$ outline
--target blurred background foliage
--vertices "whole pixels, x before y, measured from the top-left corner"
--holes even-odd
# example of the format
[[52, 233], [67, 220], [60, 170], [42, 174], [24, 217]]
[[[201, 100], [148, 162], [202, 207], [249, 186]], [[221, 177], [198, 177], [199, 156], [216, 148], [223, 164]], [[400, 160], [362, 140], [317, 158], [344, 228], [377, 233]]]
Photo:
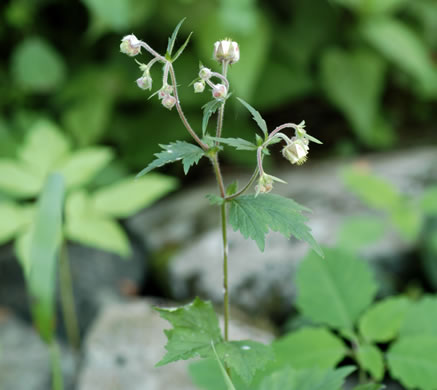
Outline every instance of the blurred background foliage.
[[[180, 45], [190, 32], [194, 32], [190, 45], [176, 65], [182, 103], [188, 117], [198, 129], [201, 119], [200, 106], [209, 100], [208, 94], [196, 95], [188, 85], [197, 75], [199, 61], [212, 68], [218, 67], [212, 60], [212, 45], [218, 38], [231, 37], [240, 43], [241, 61], [234, 65], [229, 74], [234, 96], [242, 97], [262, 112], [271, 128], [285, 121], [299, 122], [305, 119], [312, 134], [325, 141], [324, 154], [354, 154], [364, 150], [376, 150], [436, 142], [437, 56], [437, 2], [433, 0], [299, 0], [279, 1], [231, 0], [11, 0], [0, 4], [0, 44], [3, 60], [0, 64], [0, 157], [13, 157], [34, 122], [42, 117], [55, 121], [80, 149], [102, 143], [114, 147], [118, 157], [105, 170], [105, 177], [110, 182], [142, 168], [150, 161], [159, 144], [187, 137], [175, 112], [167, 113], [155, 97], [147, 102], [148, 94], [137, 88], [134, 82], [140, 73], [135, 63], [119, 53], [119, 43], [122, 36], [132, 32], [162, 53], [165, 49], [168, 35], [180, 19], [187, 17], [179, 36]], [[252, 138], [253, 128], [249, 117], [232, 100], [224, 131]], [[253, 155], [228, 151], [227, 163], [253, 163]], [[159, 68], [153, 67], [154, 90], [161, 88]], [[177, 166], [169, 168], [172, 174], [181, 174], [182, 170]]]

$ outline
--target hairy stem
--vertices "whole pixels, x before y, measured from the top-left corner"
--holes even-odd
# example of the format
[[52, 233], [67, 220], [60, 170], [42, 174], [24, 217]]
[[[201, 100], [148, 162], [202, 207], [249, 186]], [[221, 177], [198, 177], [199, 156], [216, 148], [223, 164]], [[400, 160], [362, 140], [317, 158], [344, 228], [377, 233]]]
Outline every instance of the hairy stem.
[[51, 362], [52, 374], [52, 390], [63, 390], [64, 386], [63, 385], [63, 379], [61, 367], [59, 347], [54, 339], [49, 346]]
[[[225, 106], [225, 102], [222, 102], [224, 103], [220, 106], [218, 115], [217, 126], [216, 137], [220, 138], [221, 136], [223, 126], [223, 122]], [[222, 65], [222, 74], [225, 79], [226, 79], [227, 72], [228, 66], [228, 62], [223, 60]]]
[[193, 138], [204, 151], [206, 151], [210, 148], [200, 139], [192, 128], [184, 114], [179, 100], [175, 72], [172, 64], [170, 62], [169, 71], [176, 101], [176, 108], [180, 118], [185, 127], [190, 134]]
[[224, 299], [224, 340], [227, 341], [229, 340], [229, 301], [228, 278], [228, 252], [227, 229], [227, 220], [226, 203], [224, 202], [221, 206], [221, 218], [222, 232], [223, 254], [223, 273], [224, 277], [223, 279]]
[[80, 339], [80, 334], [75, 306], [74, 295], [69, 262], [68, 257], [68, 251], [66, 242], [65, 240], [61, 248], [60, 261], [60, 296], [65, 328], [67, 333], [67, 337], [71, 346], [76, 349], [79, 349]]

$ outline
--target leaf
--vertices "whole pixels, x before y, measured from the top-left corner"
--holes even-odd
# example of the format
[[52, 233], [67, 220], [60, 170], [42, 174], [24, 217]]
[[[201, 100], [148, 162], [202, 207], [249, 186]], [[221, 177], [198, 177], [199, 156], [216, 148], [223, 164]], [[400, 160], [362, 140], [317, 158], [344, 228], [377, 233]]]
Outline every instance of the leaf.
[[248, 141], [241, 138], [228, 138], [208, 137], [211, 139], [220, 143], [222, 143], [236, 148], [236, 150], [248, 150], [250, 151], [257, 150], [258, 147], [254, 144]]
[[137, 179], [133, 177], [128, 177], [109, 186], [99, 189], [91, 195], [91, 201], [93, 204], [93, 209], [102, 214], [118, 218], [126, 218], [138, 212], [145, 207], [150, 205], [177, 187], [177, 180], [171, 177], [158, 174], [151, 174], [144, 177]]
[[20, 233], [16, 238], [14, 242], [14, 252], [17, 259], [23, 270], [23, 273], [28, 280], [28, 276], [29, 278], [31, 267], [31, 261], [30, 252], [31, 242], [33, 235], [33, 225], [26, 230]]
[[199, 360], [189, 364], [188, 369], [189, 375], [194, 383], [199, 389], [206, 390], [222, 390], [227, 387], [224, 381], [224, 377], [219, 364], [218, 360], [214, 357], [214, 359], [211, 358]]
[[42, 185], [42, 179], [33, 175], [25, 165], [16, 160], [0, 159], [0, 190], [13, 197], [20, 199], [33, 197], [37, 195]]
[[382, 380], [384, 375], [384, 360], [382, 352], [375, 346], [370, 344], [359, 346], [357, 353], [357, 358], [358, 362], [362, 368], [366, 370], [371, 374], [372, 378], [378, 381]]
[[175, 55], [172, 59], [172, 62], [176, 61], [178, 58], [182, 53], [185, 49], [192, 35], [192, 32], [191, 32], [183, 44], [178, 50]]
[[365, 39], [388, 59], [420, 82], [425, 91], [431, 88], [435, 88], [432, 83], [435, 79], [435, 72], [431, 57], [424, 43], [416, 33], [405, 23], [393, 18], [386, 17], [384, 18], [370, 18], [362, 25], [361, 32]]
[[434, 390], [437, 382], [437, 336], [422, 335], [418, 336], [412, 336], [403, 338], [392, 344], [387, 354], [389, 370], [392, 377], [398, 380], [407, 388], [417, 388], [425, 390]]
[[72, 189], [85, 186], [87, 184], [94, 178], [96, 174], [109, 164], [109, 163], [113, 158], [113, 153], [111, 149], [106, 147], [92, 147], [90, 148], [82, 149], [72, 154], [60, 167], [60, 171], [64, 176], [66, 180], [67, 189]]
[[139, 173], [136, 177], [140, 177], [146, 174], [152, 170], [163, 165], [177, 161], [182, 160], [183, 165], [184, 169], [184, 173], [187, 174], [189, 169], [193, 164], [197, 164], [200, 159], [204, 156], [204, 151], [199, 147], [195, 145], [182, 141], [178, 141], [165, 145], [159, 145], [164, 151], [154, 154], [157, 158]]
[[317, 323], [323, 323], [337, 329], [345, 328], [352, 329], [361, 313], [370, 305], [376, 293], [377, 287], [369, 267], [367, 263], [358, 259], [349, 253], [336, 249], [325, 249], [325, 260], [311, 253], [301, 262], [297, 274], [296, 282], [298, 293], [297, 306], [305, 316]]
[[168, 41], [167, 52], [168, 55], [171, 56], [174, 46], [175, 41], [179, 30], [186, 18], [183, 18], [177, 25]]
[[422, 195], [421, 199], [420, 200], [420, 204], [423, 211], [426, 215], [433, 216], [437, 216], [437, 186], [433, 186], [431, 187], [426, 189]]
[[227, 186], [226, 191], [226, 195], [229, 196], [233, 195], [234, 194], [238, 191], [238, 182], [239, 181], [235, 180]]
[[244, 340], [240, 341], [223, 342], [216, 345], [217, 351], [218, 354], [223, 361], [237, 373], [246, 384], [250, 384], [256, 372], [264, 368], [268, 362], [274, 359], [274, 355], [271, 347], [251, 340]]
[[385, 230], [385, 223], [379, 218], [368, 216], [358, 216], [356, 217], [348, 217], [343, 223], [340, 228], [338, 235], [339, 236], [337, 246], [341, 248], [353, 251], [357, 251], [380, 240], [384, 236]]
[[361, 13], [364, 15], [371, 14], [376, 14], [393, 13], [407, 4], [407, 0], [344, 0], [333, 0], [337, 3], [344, 6], [349, 8], [356, 12]]
[[211, 101], [202, 106], [203, 113], [202, 126], [202, 132], [203, 136], [205, 136], [209, 120], [212, 115], [216, 113], [217, 109], [221, 106], [223, 102], [215, 99]]
[[268, 131], [267, 126], [265, 121], [257, 110], [253, 108], [250, 104], [246, 102], [242, 99], [241, 98], [237, 98], [240, 102], [240, 103], [244, 105], [249, 112], [251, 113], [253, 118], [257, 124], [264, 134], [265, 137], [269, 136], [268, 135]]
[[58, 253], [62, 231], [62, 221], [64, 190], [64, 183], [63, 178], [60, 174], [54, 173], [49, 176], [45, 184], [38, 202], [35, 224], [31, 240], [30, 253], [30, 271], [27, 282], [31, 298], [31, 305], [33, 317], [37, 328], [41, 336], [45, 342], [50, 343], [54, 336], [55, 318], [55, 306], [56, 268]]
[[224, 198], [221, 197], [214, 194], [207, 194], [206, 197], [211, 205], [222, 205], [224, 202]]
[[378, 342], [387, 342], [396, 338], [401, 327], [404, 321], [405, 316], [411, 305], [411, 303], [407, 298], [401, 297], [390, 297], [379, 302], [371, 306], [363, 315], [360, 320], [359, 325], [360, 332], [367, 341]]
[[400, 332], [401, 337], [411, 336], [428, 335], [437, 336], [437, 296], [425, 296], [419, 300], [421, 301], [415, 302], [411, 305], [406, 313]]
[[323, 252], [310, 233], [310, 228], [304, 223], [308, 220], [301, 213], [308, 210], [291, 199], [285, 198], [278, 195], [268, 194], [261, 194], [257, 196], [253, 195], [246, 195], [230, 200], [229, 222], [235, 231], [239, 230], [244, 237], [253, 239], [257, 244], [260, 250], [263, 251], [265, 246], [265, 237], [269, 230], [279, 232], [283, 235], [288, 238], [292, 235], [298, 239], [307, 242], [321, 256], [323, 256]]
[[345, 344], [328, 330], [324, 328], [314, 328], [306, 327], [288, 334], [273, 343], [273, 348], [277, 361], [286, 363], [297, 369], [306, 368], [319, 368], [324, 369], [333, 368], [346, 356], [347, 350]]
[[4, 244], [16, 236], [25, 225], [29, 222], [27, 217], [27, 213], [24, 213], [22, 208], [18, 204], [11, 202], [6, 201], [2, 201], [0, 204], [0, 245]]
[[236, 390], [236, 389], [231, 380], [222, 363], [221, 362], [219, 357], [215, 349], [214, 344], [212, 341], [211, 345], [217, 362], [220, 368], [221, 372], [223, 376], [228, 390]]
[[64, 81], [66, 74], [66, 68], [64, 60], [50, 43], [43, 39], [38, 37], [29, 37], [19, 43], [12, 53], [11, 68], [12, 75], [16, 83], [25, 90], [30, 92], [47, 93], [57, 89]]
[[340, 109], [352, 125], [354, 130], [361, 140], [372, 146], [378, 145], [375, 138], [375, 124], [377, 120], [379, 107], [384, 85], [385, 63], [379, 56], [370, 51], [362, 49], [351, 52], [334, 48], [325, 52], [321, 58], [321, 82], [329, 100]]
[[211, 303], [206, 301], [202, 301], [197, 297], [192, 303], [178, 308], [156, 308], [161, 317], [169, 321], [173, 328], [165, 331], [168, 340], [166, 346], [167, 353], [157, 365], [160, 366], [180, 360], [186, 360], [195, 357], [210, 357], [212, 351], [211, 346], [211, 342], [216, 344], [222, 341], [217, 317]]
[[382, 390], [386, 388], [386, 386], [385, 385], [377, 384], [369, 383], [371, 384], [365, 384], [354, 387], [352, 390]]

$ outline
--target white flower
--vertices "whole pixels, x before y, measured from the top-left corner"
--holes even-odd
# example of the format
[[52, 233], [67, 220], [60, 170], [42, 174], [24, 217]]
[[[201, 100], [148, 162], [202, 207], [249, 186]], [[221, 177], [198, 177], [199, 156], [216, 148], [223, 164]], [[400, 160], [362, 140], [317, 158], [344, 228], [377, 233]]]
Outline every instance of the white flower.
[[207, 80], [211, 78], [212, 73], [210, 69], [205, 67], [202, 67], [199, 72], [199, 77], [203, 80]]
[[212, 92], [213, 97], [216, 99], [224, 99], [227, 95], [227, 87], [223, 84], [217, 84], [215, 85], [214, 86]]
[[173, 108], [176, 103], [176, 99], [174, 96], [170, 95], [166, 95], [162, 100], [162, 105], [166, 108], [170, 110]]
[[141, 41], [137, 39], [135, 35], [131, 34], [126, 36], [121, 40], [120, 49], [121, 52], [128, 55], [129, 56], [135, 56], [140, 53], [141, 47]]
[[144, 74], [144, 75], [136, 80], [138, 87], [144, 90], [151, 90], [152, 86], [152, 79], [149, 74]]
[[214, 51], [213, 55], [214, 59], [218, 61], [218, 62], [227, 61], [231, 64], [239, 61], [240, 57], [240, 53], [238, 44], [230, 39], [226, 39], [219, 41], [215, 42], [214, 47]]
[[283, 156], [293, 164], [301, 165], [307, 160], [308, 150], [309, 152], [308, 140], [304, 138], [293, 137], [290, 143], [287, 144], [282, 150]]
[[194, 92], [197, 93], [202, 93], [204, 91], [205, 87], [205, 83], [203, 81], [199, 81], [194, 83]]
[[284, 181], [274, 176], [263, 173], [259, 178], [258, 183], [255, 187], [256, 195], [260, 194], [261, 193], [266, 193], [270, 192], [273, 188], [273, 182], [276, 181], [282, 183], [287, 183]]

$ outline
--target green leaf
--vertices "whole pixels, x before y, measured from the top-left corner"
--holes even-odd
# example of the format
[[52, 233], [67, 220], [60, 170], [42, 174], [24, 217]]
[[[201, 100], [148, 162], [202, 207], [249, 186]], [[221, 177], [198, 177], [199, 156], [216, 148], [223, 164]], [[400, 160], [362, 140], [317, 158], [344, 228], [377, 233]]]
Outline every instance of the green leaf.
[[0, 245], [4, 244], [16, 236], [28, 222], [27, 213], [23, 213], [23, 209], [15, 203], [6, 201], [2, 201], [0, 204]]
[[175, 41], [177, 37], [178, 32], [181, 26], [185, 20], [187, 18], [183, 18], [177, 25], [168, 41], [167, 52], [168, 55], [171, 56], [174, 46]]
[[0, 191], [4, 192], [13, 197], [21, 199], [33, 197], [37, 195], [42, 185], [42, 178], [36, 177], [30, 172], [28, 167], [18, 161], [6, 159], [0, 159]]
[[382, 352], [375, 346], [370, 344], [359, 346], [357, 353], [357, 359], [360, 366], [371, 374], [372, 378], [378, 381], [382, 380], [384, 376], [384, 360]]
[[204, 151], [199, 147], [195, 145], [182, 141], [178, 141], [165, 145], [159, 145], [164, 151], [154, 154], [157, 158], [139, 173], [136, 177], [140, 177], [146, 174], [152, 170], [163, 165], [177, 161], [182, 160], [183, 165], [184, 169], [184, 173], [187, 174], [189, 169], [193, 164], [197, 164], [200, 159], [204, 156]]
[[352, 389], [353, 390], [382, 390], [386, 388], [386, 386], [385, 385], [377, 384], [369, 383], [371, 384], [366, 384], [357, 386]]
[[206, 197], [211, 205], [221, 205], [224, 203], [224, 199], [220, 196], [214, 195], [216, 194], [207, 194]]
[[202, 126], [202, 132], [203, 136], [205, 136], [209, 120], [212, 115], [216, 113], [217, 109], [222, 105], [222, 102], [218, 100], [215, 99], [211, 101], [202, 106], [203, 113]]
[[246, 150], [250, 151], [257, 150], [257, 146], [254, 144], [248, 141], [241, 138], [228, 138], [208, 137], [211, 139], [220, 143], [222, 143], [233, 147], [237, 150]]
[[226, 191], [226, 195], [229, 196], [233, 195], [234, 194], [238, 191], [238, 182], [239, 181], [235, 180], [227, 186]]
[[435, 79], [435, 69], [428, 51], [425, 44], [417, 34], [405, 23], [393, 18], [385, 17], [387, 18], [370, 18], [362, 26], [361, 32], [366, 40], [386, 57], [421, 83], [422, 87], [427, 91], [431, 88], [435, 89], [432, 83]]
[[428, 335], [437, 336], [437, 296], [424, 296], [420, 301], [413, 303], [409, 308], [405, 316], [400, 332], [401, 337], [421, 335]]
[[145, 207], [150, 205], [177, 187], [177, 180], [171, 177], [158, 174], [151, 174], [144, 177], [137, 179], [130, 177], [124, 179], [116, 183], [98, 190], [90, 196], [93, 204], [93, 209], [105, 215], [120, 218], [126, 218], [136, 213]]
[[343, 341], [324, 328], [311, 328], [307, 327], [288, 334], [273, 343], [273, 349], [278, 362], [289, 364], [296, 369], [305, 368], [320, 368], [324, 369], [333, 368], [344, 358], [347, 352], [347, 348]]
[[178, 58], [182, 53], [185, 49], [192, 35], [192, 32], [191, 32], [183, 44], [178, 50], [175, 55], [172, 59], [172, 62], [176, 61]]
[[371, 306], [363, 315], [360, 320], [359, 325], [360, 332], [367, 341], [378, 342], [387, 342], [396, 338], [401, 327], [404, 321], [405, 316], [411, 305], [411, 303], [407, 298], [401, 297], [390, 297], [379, 302]]
[[325, 249], [325, 259], [321, 259], [311, 252], [300, 264], [297, 274], [296, 283], [298, 292], [297, 305], [304, 315], [315, 322], [326, 324], [334, 328], [341, 329], [341, 328], [352, 329], [361, 313], [370, 305], [376, 293], [377, 287], [369, 267], [367, 263], [355, 257], [351, 254], [337, 249]]
[[424, 191], [421, 198], [420, 203], [422, 209], [425, 214], [431, 216], [437, 216], [437, 186], [432, 186]]
[[64, 176], [66, 180], [67, 189], [72, 189], [84, 186], [90, 182], [94, 178], [96, 174], [109, 164], [109, 163], [113, 158], [113, 153], [111, 149], [106, 147], [94, 147], [80, 150], [71, 155], [60, 167], [60, 171]]
[[235, 232], [239, 230], [244, 237], [253, 239], [257, 244], [260, 250], [263, 251], [265, 246], [265, 237], [269, 230], [279, 232], [283, 235], [288, 238], [292, 235], [298, 239], [307, 242], [321, 256], [323, 256], [323, 252], [310, 233], [310, 228], [304, 223], [308, 220], [301, 213], [308, 210], [291, 199], [285, 198], [278, 195], [268, 194], [261, 194], [257, 196], [253, 195], [245, 195], [231, 200], [230, 204], [229, 221]]
[[264, 368], [268, 362], [274, 359], [274, 355], [270, 346], [267, 346], [258, 342], [247, 340], [238, 341], [224, 342], [216, 345], [217, 353], [223, 361], [237, 373], [246, 384], [250, 384], [256, 372]]
[[356, 133], [361, 140], [372, 146], [378, 146], [375, 136], [375, 124], [377, 120], [384, 83], [385, 64], [381, 58], [373, 52], [363, 49], [350, 52], [334, 48], [325, 52], [321, 59], [321, 82], [330, 101], [340, 109], [351, 123]]
[[27, 281], [32, 304], [31, 305], [33, 317], [37, 328], [41, 336], [45, 342], [50, 343], [53, 338], [55, 323], [55, 306], [56, 268], [58, 253], [62, 231], [62, 222], [64, 187], [63, 177], [59, 174], [55, 173], [48, 177], [38, 202], [35, 224], [31, 240], [30, 253], [30, 271]]
[[393, 344], [391, 346], [387, 354], [388, 364], [391, 376], [399, 381], [407, 388], [417, 388], [425, 390], [434, 390], [437, 382], [437, 336], [421, 335], [402, 338]]
[[349, 8], [356, 12], [364, 14], [375, 14], [373, 15], [388, 13], [392, 13], [398, 10], [409, 2], [406, 0], [333, 0], [337, 3], [344, 6]]
[[353, 251], [357, 251], [364, 247], [376, 242], [384, 236], [385, 228], [384, 222], [379, 218], [368, 216], [362, 216], [358, 217], [348, 217], [342, 224], [338, 234], [339, 235], [337, 246], [341, 248]]
[[251, 113], [253, 118], [257, 124], [264, 134], [265, 137], [269, 136], [268, 135], [268, 131], [267, 126], [265, 121], [257, 110], [251, 106], [251, 105], [240, 98], [236, 98], [240, 101], [240, 103], [244, 105], [249, 112]]
[[215, 357], [220, 369], [226, 384], [228, 390], [236, 390], [236, 389], [231, 380], [222, 363], [221, 362], [219, 357], [214, 346], [214, 345], [213, 341], [211, 344]]
[[186, 360], [195, 357], [210, 357], [212, 352], [211, 343], [217, 344], [222, 341], [218, 320], [212, 305], [210, 302], [206, 302], [196, 298], [192, 303], [178, 308], [156, 308], [161, 317], [169, 321], [173, 328], [165, 331], [168, 341], [166, 347], [167, 353], [157, 365], [160, 366], [180, 360]]
[[188, 369], [189, 375], [194, 383], [199, 389], [206, 390], [222, 390], [227, 387], [224, 381], [224, 376], [219, 365], [219, 361], [215, 358], [213, 359], [209, 358], [193, 362], [194, 363], [189, 364]]
[[45, 93], [50, 92], [59, 87], [65, 79], [66, 69], [64, 61], [55, 49], [46, 40], [36, 37], [29, 37], [19, 43], [13, 52], [11, 64], [11, 73], [16, 83], [25, 90], [30, 92]]

